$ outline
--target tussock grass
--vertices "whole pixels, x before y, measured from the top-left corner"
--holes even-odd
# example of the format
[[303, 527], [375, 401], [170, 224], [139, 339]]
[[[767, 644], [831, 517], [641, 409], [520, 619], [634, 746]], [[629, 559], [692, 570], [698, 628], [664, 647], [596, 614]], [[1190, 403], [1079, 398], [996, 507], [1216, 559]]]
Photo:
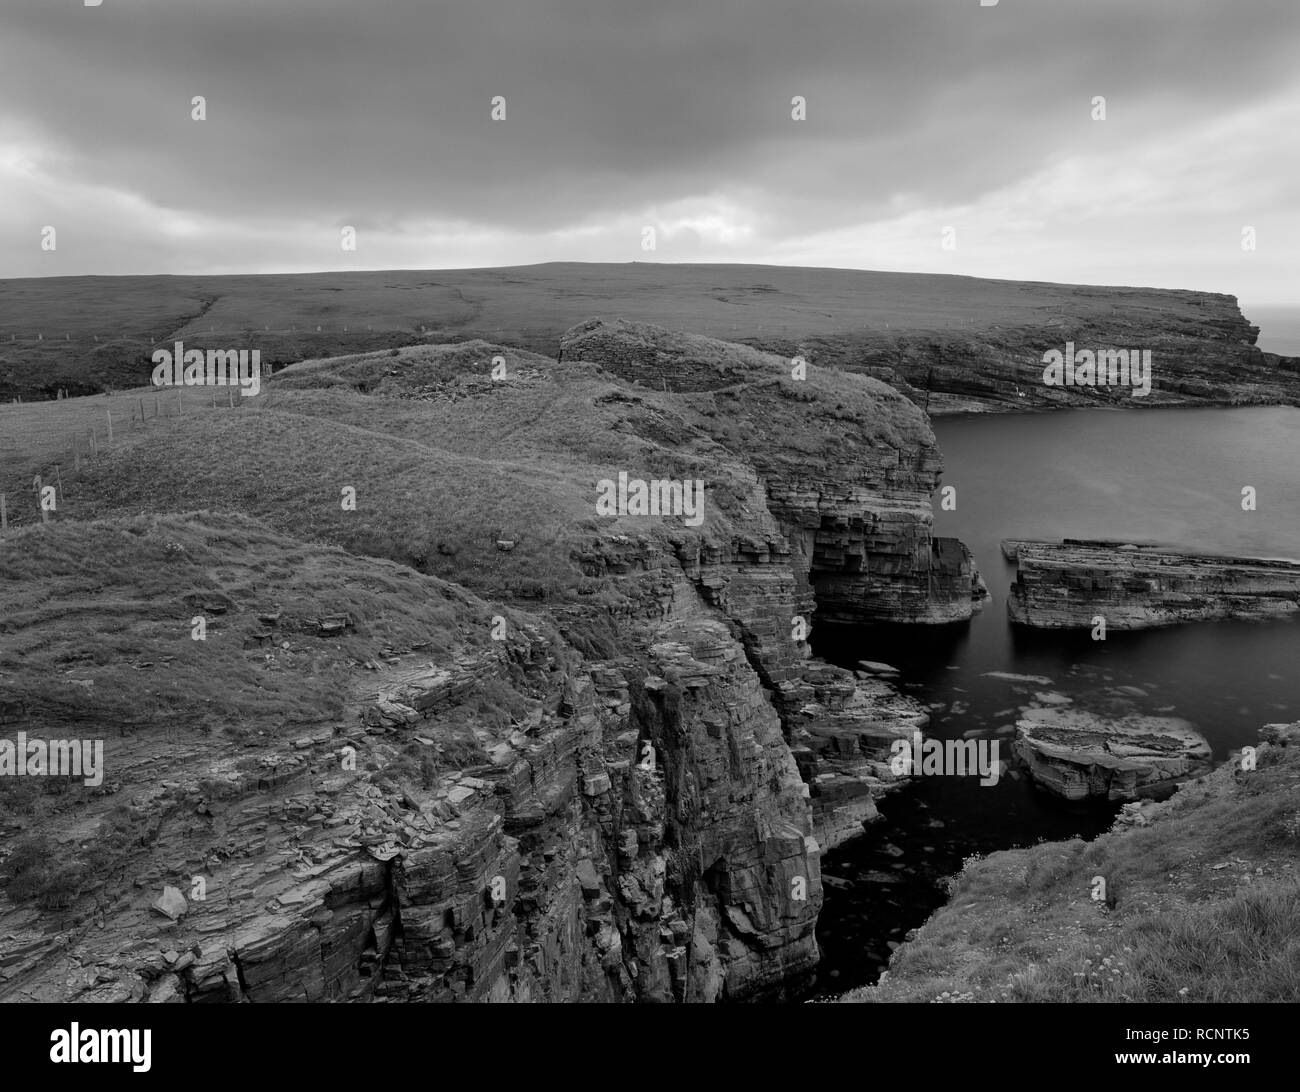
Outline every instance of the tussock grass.
[[[392, 747], [369, 748], [365, 772], [392, 793], [431, 787], [439, 773], [486, 763], [483, 739], [505, 735], [535, 705], [548, 682], [533, 662], [543, 651], [561, 661], [567, 655], [554, 631], [519, 612], [477, 599], [462, 589], [389, 561], [351, 556], [340, 549], [297, 541], [245, 515], [195, 512], [82, 522], [69, 520], [16, 532], [0, 555], [0, 734], [12, 740], [20, 729], [33, 739], [102, 739], [104, 784], [87, 786], [79, 778], [0, 777], [0, 888], [10, 900], [48, 910], [84, 909], [91, 892], [115, 900], [155, 864], [159, 835], [183, 839], [194, 817], [194, 795], [211, 779], [256, 778], [295, 751], [300, 735], [356, 726], [358, 715], [374, 702], [390, 655], [478, 673], [478, 687]], [[492, 618], [499, 613], [508, 619], [514, 644], [492, 641]], [[321, 635], [319, 619], [346, 614], [350, 624], [341, 634]], [[206, 641], [191, 637], [196, 614], [207, 618]], [[279, 612], [273, 623], [257, 617]]]
[[[421, 443], [352, 425], [273, 410], [247, 411], [167, 422], [149, 445], [139, 445], [89, 466], [64, 509], [73, 518], [188, 507], [245, 512], [297, 537], [341, 546], [352, 553], [387, 558], [473, 587], [525, 594], [578, 586], [582, 575], [569, 563], [563, 545], [592, 513], [581, 482], [557, 471], [453, 455]], [[356, 490], [356, 511], [343, 508], [345, 486]], [[502, 540], [516, 543], [509, 553], [496, 546]]]
[[[378, 658], [384, 649], [424, 645], [434, 659], [462, 647], [488, 646], [488, 623], [495, 609], [448, 585], [392, 564], [354, 559], [341, 551], [294, 541], [245, 516], [195, 513], [172, 517], [147, 516], [88, 523], [70, 521], [22, 530], [0, 556], [0, 685], [7, 697], [24, 702], [35, 716], [69, 730], [77, 723], [107, 732], [176, 725], [205, 732], [224, 724], [246, 734], [261, 730], [276, 734], [339, 717], [354, 665]], [[318, 637], [319, 618], [346, 613], [354, 623], [341, 637]], [[192, 640], [192, 617], [207, 619], [207, 640]], [[282, 611], [273, 627], [258, 621], [258, 611]], [[260, 631], [274, 635], [257, 647], [244, 647]]]
[[[307, 363], [276, 376], [266, 392], [234, 411], [201, 408], [157, 422], [84, 469], [68, 486], [58, 519], [82, 519], [188, 508], [246, 512], [293, 536], [333, 544], [357, 554], [388, 558], [495, 597], [613, 603], [621, 597], [591, 559], [602, 538], [620, 534], [663, 539], [684, 530], [681, 518], [608, 517], [596, 514], [597, 483], [627, 470], [632, 477], [704, 480], [709, 495], [703, 532], [726, 541], [734, 518], [751, 521], [755, 473], [709, 436], [702, 419], [670, 397], [636, 395], [589, 363], [554, 363], [507, 349], [508, 380], [490, 380], [491, 359], [500, 346], [472, 343]], [[356, 489], [356, 511], [342, 507], [344, 486]]]

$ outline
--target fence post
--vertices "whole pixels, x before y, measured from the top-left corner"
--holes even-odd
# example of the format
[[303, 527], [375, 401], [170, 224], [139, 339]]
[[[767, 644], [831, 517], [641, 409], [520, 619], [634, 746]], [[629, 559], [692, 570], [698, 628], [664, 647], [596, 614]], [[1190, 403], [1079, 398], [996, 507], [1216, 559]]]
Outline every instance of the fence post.
[[8, 524], [7, 515], [7, 501], [6, 494], [0, 492], [0, 536], [7, 534], [7, 528]]
[[94, 432], [93, 428], [89, 430], [89, 441], [90, 453], [92, 457], [97, 457], [97, 444], [95, 432]]
[[42, 503], [43, 476], [38, 474], [33, 479], [33, 491], [37, 502], [38, 508], [41, 512], [43, 522], [48, 522], [48, 513]]
[[112, 414], [111, 416], [111, 410], [107, 412], [107, 440], [111, 445], [113, 438]]
[[78, 444], [78, 438], [75, 432], [72, 438], [72, 443], [74, 458], [74, 470], [80, 470], [80, 454]]

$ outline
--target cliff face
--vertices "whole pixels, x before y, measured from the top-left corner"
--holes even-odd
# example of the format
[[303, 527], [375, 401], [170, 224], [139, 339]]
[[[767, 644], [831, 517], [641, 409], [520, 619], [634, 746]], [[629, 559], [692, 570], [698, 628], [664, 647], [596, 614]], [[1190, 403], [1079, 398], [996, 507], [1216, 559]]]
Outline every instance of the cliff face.
[[637, 387], [676, 393], [681, 416], [756, 471], [752, 507], [770, 513], [776, 530], [734, 538], [729, 549], [708, 551], [686, 563], [708, 599], [736, 625], [753, 665], [772, 693], [811, 789], [816, 834], [823, 848], [836, 846], [876, 816], [874, 799], [897, 781], [887, 765], [890, 743], [929, 722], [922, 709], [889, 686], [822, 663], [805, 666], [805, 639], [790, 635], [816, 611], [818, 621], [939, 623], [967, 619], [988, 593], [968, 551], [958, 540], [933, 537], [929, 496], [938, 485], [942, 462], [926, 418], [908, 400], [877, 381], [812, 369], [793, 380], [793, 362], [724, 342], [635, 323], [593, 320], [571, 329], [562, 340], [562, 359], [589, 362]]
[[[47, 830], [78, 870], [65, 876], [38, 843], [6, 859], [9, 895], [0, 901], [0, 991], [10, 999], [712, 1001], [773, 993], [815, 966], [820, 851], [860, 830], [889, 786], [888, 743], [925, 723], [924, 711], [885, 682], [810, 660], [806, 638], [823, 595], [840, 596], [837, 617], [937, 620], [969, 613], [978, 581], [964, 554], [931, 539], [928, 500], [940, 467], [925, 418], [899, 394], [866, 378], [818, 373], [794, 384], [782, 363], [735, 346], [625, 326], [585, 326], [566, 341], [563, 364], [482, 344], [307, 364], [278, 377], [266, 409], [200, 413], [127, 440], [80, 478], [43, 538], [43, 556], [1, 568], [7, 728], [67, 735], [70, 718], [108, 738], [104, 789], [10, 801], [0, 816], [7, 834], [29, 840]], [[594, 482], [622, 471], [705, 481], [706, 518], [592, 518]], [[83, 655], [87, 640], [120, 650], [142, 674], [99, 663], [59, 689], [15, 652], [35, 641], [59, 664]], [[168, 497], [237, 514], [130, 521], [121, 515]], [[78, 602], [92, 629], [65, 628], [35, 600]], [[121, 558], [109, 581], [88, 589], [79, 574], [84, 557]], [[646, 344], [683, 390], [648, 383]], [[178, 916], [150, 908], [168, 886], [189, 902]], [[357, 482], [358, 512], [338, 512], [336, 499], [340, 482]], [[213, 619], [207, 641], [188, 639], [195, 611]], [[498, 349], [508, 360], [506, 383], [486, 378]]]
[[[821, 887], [805, 787], [770, 702], [738, 643], [682, 579], [674, 616], [628, 664], [587, 660], [570, 650], [550, 626], [509, 613], [509, 638], [473, 649], [457, 639], [435, 658], [394, 648], [373, 677], [357, 679], [337, 722], [243, 746], [219, 737], [188, 753], [163, 746], [165, 727], [148, 717], [105, 743], [110, 780], [69, 809], [64, 800], [30, 800], [25, 826], [56, 830], [68, 853], [80, 852], [88, 828], [129, 834], [119, 856], [76, 893], [44, 887], [37, 899], [3, 903], [5, 999], [178, 1000], [606, 1000], [709, 1001], [773, 988], [813, 966]], [[232, 588], [222, 616], [222, 641], [243, 641], [259, 628], [258, 603], [236, 592], [244, 574], [204, 541], [215, 534], [228, 547], [254, 533], [277, 551], [315, 553], [252, 524], [207, 517], [163, 520], [149, 534], [181, 545], [197, 568], [222, 565]], [[21, 724], [33, 738], [71, 734], [65, 713], [44, 694], [25, 687], [6, 708], [6, 728]], [[486, 605], [422, 576], [406, 582], [405, 593], [455, 602], [454, 631], [493, 615]], [[76, 549], [105, 549], [125, 528], [111, 521], [73, 528]], [[307, 638], [281, 617], [285, 653], [330, 658], [329, 641]], [[150, 905], [168, 885], [188, 899], [180, 920], [170, 921]], [[371, 641], [389, 621], [377, 611], [350, 615], [348, 627]], [[333, 578], [353, 582], [373, 581], [375, 562], [347, 559]], [[471, 752], [449, 752], [445, 733], [452, 722], [473, 725]], [[110, 627], [114, 603], [110, 592], [82, 605]], [[493, 722], [481, 710], [488, 693], [516, 712]], [[58, 595], [76, 576], [57, 565], [47, 574]], [[91, 698], [87, 728], [104, 733], [103, 709]], [[261, 583], [260, 596], [290, 597], [293, 590], [274, 581]]]
[[[1019, 411], [1088, 406], [1300, 404], [1300, 359], [1264, 352], [1254, 345], [1260, 331], [1243, 316], [1234, 296], [1205, 292], [1061, 285], [1024, 285], [1025, 303], [1040, 296], [1037, 316], [989, 313], [957, 318], [921, 330], [905, 322], [853, 332], [817, 334], [789, 344], [790, 352], [802, 351], [822, 365], [845, 368], [885, 381], [926, 407], [931, 414]], [[1151, 390], [1134, 398], [1132, 385], [1046, 385], [1044, 353], [1065, 350], [1068, 343], [1080, 350], [1151, 351]], [[768, 344], [778, 351], [787, 345]]]
[[[875, 380], [855, 382], [813, 367], [803, 379], [791, 379], [794, 361], [710, 339], [637, 323], [592, 321], [571, 329], [560, 341], [565, 359], [582, 359], [635, 384], [680, 392], [710, 392], [709, 420], [701, 422], [720, 443], [744, 457], [762, 478], [767, 504], [791, 550], [790, 562], [802, 587], [811, 584], [821, 619], [840, 622], [947, 622], [968, 618], [987, 592], [967, 548], [957, 540], [933, 537], [930, 496], [938, 485], [943, 462], [926, 419], [909, 401]], [[779, 413], [781, 402], [792, 403], [796, 412]]]

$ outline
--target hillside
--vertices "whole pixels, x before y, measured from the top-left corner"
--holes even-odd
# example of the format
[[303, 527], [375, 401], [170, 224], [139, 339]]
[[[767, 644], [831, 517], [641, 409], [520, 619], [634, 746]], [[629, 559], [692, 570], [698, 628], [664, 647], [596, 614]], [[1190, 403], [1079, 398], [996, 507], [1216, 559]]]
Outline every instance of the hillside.
[[1300, 402], [1300, 364], [1255, 350], [1256, 333], [1230, 296], [1202, 292], [988, 280], [957, 276], [771, 266], [555, 263], [513, 268], [231, 276], [85, 277], [8, 280], [0, 284], [0, 399], [52, 397], [60, 387], [77, 394], [139, 386], [147, 381], [151, 351], [160, 346], [260, 348], [263, 360], [276, 364], [406, 345], [421, 337], [437, 344], [478, 338], [555, 357], [562, 332], [593, 315], [664, 325], [882, 378], [941, 412], [1115, 402], [1129, 404], [1128, 391], [1046, 388], [1041, 384], [1043, 352], [1067, 343], [1153, 350], [1155, 390], [1142, 405], [1193, 402]]

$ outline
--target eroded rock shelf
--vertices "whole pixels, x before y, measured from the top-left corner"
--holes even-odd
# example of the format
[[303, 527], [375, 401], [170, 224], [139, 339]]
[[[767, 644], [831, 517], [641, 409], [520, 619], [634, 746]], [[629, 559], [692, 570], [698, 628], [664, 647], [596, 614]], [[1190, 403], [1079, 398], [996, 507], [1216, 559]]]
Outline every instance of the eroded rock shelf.
[[1133, 630], [1215, 619], [1264, 619], [1291, 616], [1300, 609], [1300, 562], [1190, 554], [1127, 543], [1065, 539], [1062, 543], [1015, 541], [1003, 542], [1003, 553], [1019, 565], [1007, 600], [1010, 620], [1026, 626], [1059, 629], [1094, 627], [1099, 616], [1110, 630]]

